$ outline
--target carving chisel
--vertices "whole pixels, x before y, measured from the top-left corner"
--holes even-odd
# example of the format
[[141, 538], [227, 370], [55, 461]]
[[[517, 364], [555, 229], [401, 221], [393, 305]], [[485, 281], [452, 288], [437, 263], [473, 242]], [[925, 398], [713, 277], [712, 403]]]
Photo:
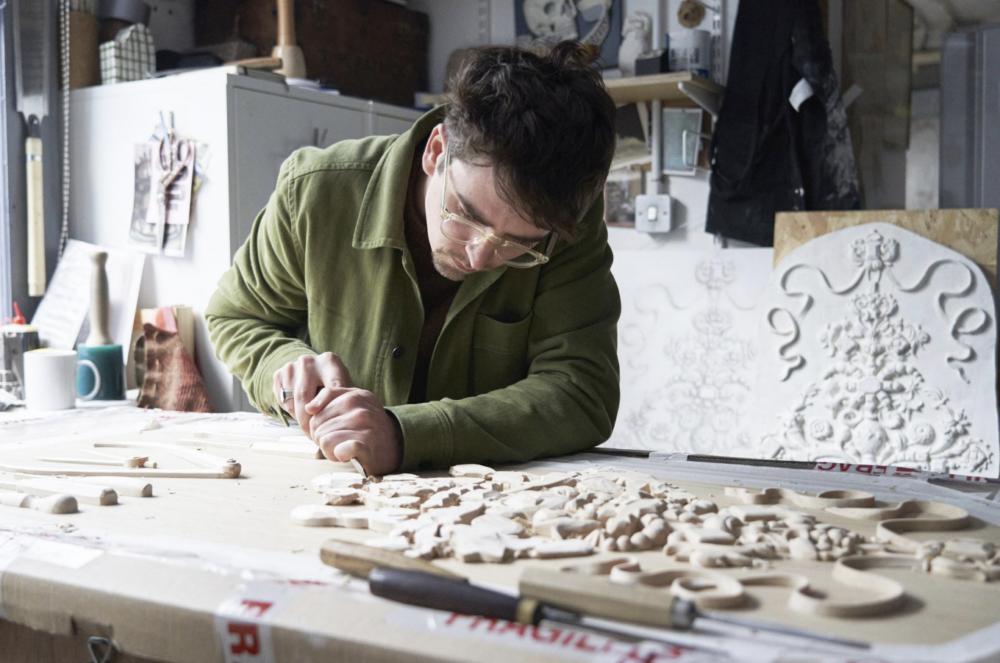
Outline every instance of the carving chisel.
[[868, 643], [817, 633], [811, 631], [722, 614], [717, 611], [702, 611], [691, 601], [674, 597], [662, 589], [637, 585], [626, 585], [611, 583], [604, 577], [552, 571], [541, 567], [526, 567], [521, 576], [518, 588], [525, 599], [532, 599], [567, 610], [579, 611], [588, 615], [654, 627], [689, 631], [699, 625], [724, 624], [854, 648], [869, 649]]
[[[464, 580], [455, 580], [424, 572], [382, 567], [371, 569], [368, 578], [371, 594], [411, 605], [532, 625], [550, 621], [597, 631], [617, 637], [636, 637], [625, 628], [596, 627], [590, 618], [598, 617], [676, 630], [691, 630], [697, 625], [722, 623], [843, 646], [867, 649], [869, 644], [777, 625], [763, 624], [739, 618], [698, 611], [693, 602], [676, 598], [665, 592], [631, 585], [619, 588], [624, 592], [633, 593], [640, 589], [655, 592], [658, 599], [656, 609], [657, 619], [627, 619], [643, 611], [631, 606], [627, 614], [595, 606], [596, 610], [586, 609], [582, 615], [579, 605], [588, 602], [586, 597], [567, 601], [572, 607], [523, 595], [513, 596], [472, 584]], [[597, 580], [609, 591], [618, 590], [605, 579], [569, 576], [569, 574], [536, 569], [543, 573], [560, 578], [560, 589], [567, 595], [574, 595], [573, 585], [579, 580]], [[659, 638], [645, 638], [674, 645], [680, 644]], [[530, 566], [525, 572], [537, 570]]]

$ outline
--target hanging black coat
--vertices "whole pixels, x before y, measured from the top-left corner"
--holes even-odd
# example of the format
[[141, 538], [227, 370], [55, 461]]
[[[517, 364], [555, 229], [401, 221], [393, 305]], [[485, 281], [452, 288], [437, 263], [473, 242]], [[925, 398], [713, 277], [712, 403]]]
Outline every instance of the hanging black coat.
[[[860, 203], [858, 180], [845, 111], [816, 0], [753, 0], [740, 3], [732, 45], [727, 88], [713, 136], [711, 186], [706, 231], [766, 246], [773, 245], [775, 212], [790, 211], [859, 209]], [[815, 93], [796, 110], [789, 100], [796, 85], [804, 78]]]

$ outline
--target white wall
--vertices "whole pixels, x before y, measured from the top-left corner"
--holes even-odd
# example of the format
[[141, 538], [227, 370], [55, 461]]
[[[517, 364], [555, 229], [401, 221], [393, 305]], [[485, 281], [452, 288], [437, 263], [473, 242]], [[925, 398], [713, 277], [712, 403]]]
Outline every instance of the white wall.
[[[431, 27], [429, 61], [431, 92], [440, 93], [443, 88], [445, 68], [449, 54], [455, 49], [488, 44], [511, 44], [515, 38], [514, 15], [514, 0], [409, 0], [409, 7], [429, 14]], [[674, 197], [674, 223], [681, 228], [666, 235], [648, 235], [627, 229], [611, 233], [612, 247], [617, 248], [648, 248], [670, 245], [682, 245], [700, 249], [713, 247], [714, 237], [703, 232], [706, 218], [709, 192], [708, 173], [701, 170], [695, 177], [666, 176], [661, 191]], [[711, 4], [724, 5], [726, 14], [724, 23], [727, 36], [723, 52], [728, 54], [739, 0], [714, 0]], [[643, 10], [654, 17], [659, 0], [624, 0], [624, 15]], [[681, 0], [664, 0], [666, 33], [681, 29], [676, 17]], [[707, 11], [701, 29], [711, 29], [712, 14]], [[606, 73], [609, 77], [618, 75], [615, 69]], [[730, 241], [730, 246], [743, 244]]]
[[914, 90], [911, 99], [910, 146], [906, 153], [906, 209], [935, 209], [939, 208], [940, 161], [940, 88], [922, 90]]
[[196, 314], [196, 343], [204, 378], [217, 411], [232, 410], [232, 378], [221, 363], [213, 360], [214, 354], [201, 316], [218, 280], [230, 263], [229, 188], [229, 162], [227, 158], [227, 114], [225, 75], [219, 70], [173, 78], [87, 88], [71, 93], [71, 173], [70, 237], [115, 249], [129, 250], [128, 231], [133, 207], [134, 144], [147, 141], [159, 120], [159, 111], [174, 111], [178, 133], [208, 141], [212, 154], [208, 162], [207, 178], [198, 195], [188, 237], [187, 256], [182, 259], [147, 255], [138, 304], [140, 308], [173, 305], [190, 305]]
[[[440, 93], [443, 89], [445, 67], [450, 53], [456, 49], [491, 44], [512, 44], [515, 37], [514, 6], [515, 0], [409, 0], [408, 8], [427, 13], [430, 18], [430, 32], [429, 67], [430, 93]], [[665, 18], [666, 32], [682, 29], [677, 20], [677, 10], [682, 0], [632, 0], [624, 0], [624, 16], [637, 11], [644, 11], [654, 17], [657, 4], [662, 4], [666, 8]], [[725, 25], [727, 35], [725, 52], [728, 53], [739, 0], [713, 0], [712, 4], [725, 6], [726, 16]], [[711, 13], [706, 11], [706, 16], [701, 25], [701, 29], [711, 29]]]

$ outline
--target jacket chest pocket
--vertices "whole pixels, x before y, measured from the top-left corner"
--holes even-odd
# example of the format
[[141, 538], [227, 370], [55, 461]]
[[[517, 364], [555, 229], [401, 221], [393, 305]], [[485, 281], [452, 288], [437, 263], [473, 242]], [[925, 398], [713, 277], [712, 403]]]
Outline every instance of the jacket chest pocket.
[[528, 336], [531, 320], [531, 313], [525, 319], [514, 322], [503, 322], [478, 313], [475, 317], [473, 337], [473, 386], [476, 394], [480, 394], [509, 386], [527, 376], [527, 354]]

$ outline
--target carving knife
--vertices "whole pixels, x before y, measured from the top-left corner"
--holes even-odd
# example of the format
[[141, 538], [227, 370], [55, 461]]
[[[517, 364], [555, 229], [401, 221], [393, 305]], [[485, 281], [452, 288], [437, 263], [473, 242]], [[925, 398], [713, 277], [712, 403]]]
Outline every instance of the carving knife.
[[[545, 621], [557, 622], [597, 631], [616, 637], [634, 638], [637, 634], [627, 628], [630, 623], [675, 630], [690, 630], [716, 622], [854, 648], [868, 649], [870, 644], [778, 625], [766, 624], [740, 618], [699, 611], [693, 602], [673, 597], [667, 592], [632, 585], [618, 587], [601, 578], [576, 576], [529, 566], [523, 574], [531, 577], [527, 583], [522, 575], [521, 596], [513, 596], [472, 584], [465, 580], [456, 580], [429, 573], [395, 568], [373, 568], [367, 577], [371, 594], [411, 605], [532, 625]], [[647, 597], [656, 601], [636, 604], [628, 598], [643, 590], [653, 593]], [[640, 637], [676, 646], [681, 644], [643, 633]], [[593, 617], [601, 624], [610, 624], [607, 620], [615, 620], [615, 626], [598, 626]], [[588, 584], [579, 588], [578, 581], [584, 581]], [[534, 590], [530, 595], [525, 591], [526, 587]], [[599, 588], [604, 593], [594, 595]]]

